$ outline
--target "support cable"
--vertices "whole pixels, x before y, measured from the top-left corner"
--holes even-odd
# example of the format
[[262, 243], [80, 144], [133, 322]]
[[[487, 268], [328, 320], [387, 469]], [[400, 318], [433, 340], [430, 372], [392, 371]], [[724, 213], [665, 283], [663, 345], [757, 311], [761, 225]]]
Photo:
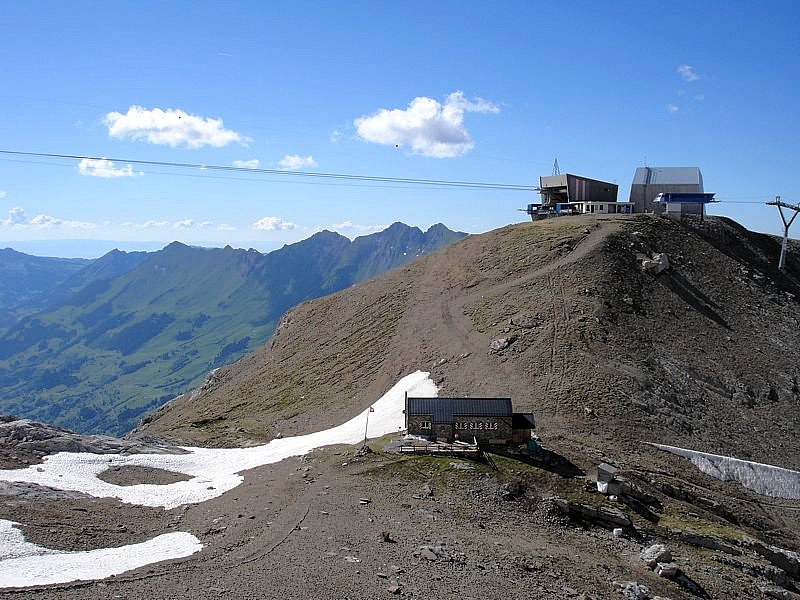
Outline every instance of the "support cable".
[[276, 175], [285, 176], [319, 178], [338, 180], [359, 181], [382, 183], [392, 183], [478, 189], [535, 192], [536, 186], [517, 184], [468, 181], [458, 181], [406, 178], [306, 171], [296, 171], [195, 163], [144, 160], [63, 154], [26, 152], [6, 150], [0, 150], [0, 155], [7, 155], [57, 159], [107, 161], [118, 163], [204, 170]]

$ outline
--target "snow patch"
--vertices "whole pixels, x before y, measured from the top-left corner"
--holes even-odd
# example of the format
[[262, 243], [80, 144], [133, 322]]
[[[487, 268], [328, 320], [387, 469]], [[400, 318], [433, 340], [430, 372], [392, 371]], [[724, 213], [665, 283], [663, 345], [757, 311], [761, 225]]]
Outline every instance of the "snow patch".
[[[0, 480], [32, 483], [61, 490], [82, 492], [97, 497], [118, 498], [121, 502], [146, 506], [162, 506], [169, 509], [185, 504], [202, 502], [218, 496], [238, 486], [243, 480], [240, 472], [267, 464], [272, 464], [292, 456], [300, 456], [320, 447], [337, 444], [356, 444], [364, 439], [366, 427], [367, 436], [373, 438], [402, 430], [404, 426], [405, 394], [420, 396], [437, 396], [438, 388], [429, 378], [429, 373], [418, 371], [403, 378], [372, 406], [373, 412], [367, 409], [349, 421], [334, 428], [306, 435], [276, 439], [264, 445], [248, 448], [220, 449], [186, 448], [190, 453], [180, 455], [158, 454], [140, 454], [136, 455], [73, 453], [64, 452], [45, 457], [45, 463], [18, 470], [0, 470]], [[164, 485], [146, 484], [121, 486], [102, 481], [97, 476], [110, 468], [125, 466], [151, 467], [190, 475], [192, 479]]]
[[661, 444], [649, 443], [654, 447], [688, 459], [703, 472], [722, 481], [736, 481], [755, 492], [766, 496], [796, 500], [800, 499], [800, 472], [770, 465], [670, 446]]
[[[336, 427], [308, 435], [276, 439], [265, 445], [250, 448], [222, 449], [186, 448], [190, 453], [179, 455], [149, 454], [134, 455], [75, 453], [64, 452], [46, 457], [43, 464], [17, 470], [0, 470], [0, 481], [27, 482], [65, 491], [79, 491], [95, 497], [112, 497], [126, 503], [170, 509], [185, 504], [202, 502], [221, 495], [239, 485], [244, 480], [239, 472], [307, 453], [316, 448], [336, 444], [356, 444], [368, 437], [374, 438], [403, 430], [404, 424], [405, 395], [436, 397], [439, 391], [426, 372], [418, 371], [403, 378], [373, 405], [349, 421]], [[175, 532], [158, 536], [144, 543], [82, 552], [70, 552], [47, 549], [28, 542], [11, 521], [0, 520], [0, 587], [21, 587], [100, 579], [163, 560], [186, 557], [203, 549], [200, 541], [189, 532]], [[192, 479], [164, 485], [148, 484], [121, 486], [102, 481], [97, 476], [110, 468], [121, 466], [151, 467], [190, 475]]]
[[194, 535], [184, 532], [174, 532], [158, 536], [145, 542], [119, 547], [77, 552], [50, 550], [25, 541], [23, 534], [12, 521], [0, 520], [0, 587], [21, 587], [64, 583], [72, 581], [101, 579], [156, 562], [189, 556], [201, 550], [203, 545]]

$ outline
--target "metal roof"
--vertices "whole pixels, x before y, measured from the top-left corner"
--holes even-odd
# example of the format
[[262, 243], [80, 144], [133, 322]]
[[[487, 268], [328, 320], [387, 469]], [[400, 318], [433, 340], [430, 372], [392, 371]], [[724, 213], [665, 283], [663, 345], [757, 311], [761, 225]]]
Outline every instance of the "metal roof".
[[702, 175], [698, 167], [640, 167], [636, 169], [632, 185], [676, 185], [680, 184], [687, 185], [698, 185], [702, 186]]
[[557, 187], [563, 187], [567, 186], [570, 179], [586, 181], [612, 186], [618, 186], [614, 183], [569, 173], [568, 173], [551, 176], [540, 176], [540, 187], [544, 188]]
[[512, 404], [510, 398], [421, 398], [407, 397], [407, 415], [431, 415], [434, 422], [441, 423], [453, 421], [454, 415], [463, 416], [495, 416], [506, 417], [512, 415]]

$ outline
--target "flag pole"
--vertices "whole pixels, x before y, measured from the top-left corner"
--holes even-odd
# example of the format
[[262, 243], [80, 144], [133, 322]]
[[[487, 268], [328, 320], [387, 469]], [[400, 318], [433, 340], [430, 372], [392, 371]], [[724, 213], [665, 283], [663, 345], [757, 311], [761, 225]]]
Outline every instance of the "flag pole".
[[370, 406], [366, 412], [366, 422], [365, 429], [364, 446], [368, 445], [367, 444], [368, 428], [369, 415], [370, 413], [374, 409]]

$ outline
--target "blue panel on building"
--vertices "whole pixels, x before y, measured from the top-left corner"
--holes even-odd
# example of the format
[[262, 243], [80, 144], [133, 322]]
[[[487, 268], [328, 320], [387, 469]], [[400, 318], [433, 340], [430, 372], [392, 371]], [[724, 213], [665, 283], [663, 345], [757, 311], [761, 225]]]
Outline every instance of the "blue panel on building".
[[653, 203], [705, 203], [714, 202], [715, 193], [672, 192], [666, 192], [660, 193], [653, 199]]

